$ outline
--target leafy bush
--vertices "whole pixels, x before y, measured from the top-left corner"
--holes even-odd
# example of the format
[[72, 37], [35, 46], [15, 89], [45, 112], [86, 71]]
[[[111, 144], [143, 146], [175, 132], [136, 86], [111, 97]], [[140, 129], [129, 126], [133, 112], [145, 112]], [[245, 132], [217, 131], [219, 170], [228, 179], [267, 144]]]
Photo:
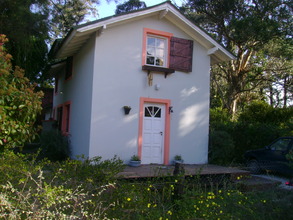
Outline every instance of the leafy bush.
[[0, 186], [0, 218], [7, 219], [107, 219], [105, 211], [114, 204], [108, 203], [104, 206], [101, 196], [111, 184], [95, 187], [95, 191], [87, 191], [79, 185], [69, 185], [72, 187], [67, 187], [67, 181], [63, 182], [58, 181], [58, 172], [51, 178], [46, 177], [40, 168], [36, 174], [38, 175], [33, 175], [29, 172], [25, 173], [25, 178], [21, 179], [18, 184], [13, 185], [10, 181]]
[[[165, 178], [159, 177], [146, 180], [127, 180], [117, 179], [117, 172], [122, 171], [121, 161], [116, 158], [103, 162], [100, 157], [89, 160], [81, 157], [81, 161], [70, 160], [54, 163], [47, 161], [38, 162], [34, 160], [28, 160], [27, 156], [7, 151], [0, 155], [0, 219], [97, 219], [220, 219], [284, 219], [288, 216], [292, 216], [293, 195], [286, 192], [274, 190], [266, 192], [241, 192], [233, 186], [226, 188], [208, 187], [200, 182], [199, 178], [178, 179], [172, 176]], [[181, 197], [173, 197], [179, 184], [184, 184], [184, 192]]]
[[3, 219], [107, 219], [106, 210], [110, 208], [114, 203], [113, 199], [108, 201], [109, 194], [108, 190], [115, 187], [115, 181], [117, 178], [117, 172], [123, 170], [122, 161], [116, 158], [110, 160], [102, 161], [100, 157], [84, 161], [75, 161], [69, 160], [62, 162], [53, 163], [49, 161], [44, 161], [30, 160], [32, 155], [25, 155], [6, 150], [0, 156], [0, 218]]
[[10, 182], [13, 184], [18, 184], [20, 180], [23, 180], [28, 172], [34, 175], [40, 167], [36, 162], [35, 158], [37, 157], [35, 156], [31, 156], [30, 154], [30, 159], [26, 156], [22, 154], [18, 153], [14, 153], [13, 151], [9, 150], [3, 150], [5, 151], [0, 154], [0, 185], [3, 184], [7, 184], [5, 183]]
[[219, 109], [211, 109], [210, 125], [209, 160], [212, 163], [216, 163], [226, 165], [230, 164], [231, 162], [242, 163], [243, 162], [243, 155], [247, 150], [261, 148], [269, 144], [278, 137], [293, 135], [293, 125], [292, 121], [293, 115], [293, 108], [274, 108], [263, 102], [254, 102], [245, 109], [239, 116], [238, 121], [231, 121], [226, 112]]
[[25, 143], [33, 140], [37, 133], [38, 129], [34, 124], [38, 115], [41, 111], [41, 100], [43, 93], [34, 91], [36, 85], [32, 85], [26, 77], [24, 77], [24, 71], [18, 67], [13, 70], [11, 61], [12, 59], [11, 55], [6, 53], [4, 46], [7, 41], [4, 35], [0, 35], [0, 107], [0, 149], [19, 147]]
[[229, 110], [224, 109], [217, 107], [219, 108], [214, 108], [210, 109], [210, 122], [213, 123], [217, 124], [220, 123], [225, 124], [230, 122], [231, 117], [228, 111]]
[[248, 105], [240, 115], [238, 119], [241, 122], [249, 123], [253, 124], [260, 123], [265, 123], [278, 125], [290, 123], [291, 125], [293, 121], [293, 108], [292, 106], [287, 108], [275, 108], [271, 106], [265, 102], [261, 101], [255, 101]]
[[51, 130], [46, 132], [42, 133], [40, 140], [41, 150], [40, 157], [42, 158], [46, 158], [52, 161], [58, 161], [65, 160], [70, 157], [70, 152], [69, 141], [68, 137], [63, 135], [60, 131], [56, 130]]
[[117, 178], [117, 174], [122, 171], [123, 171], [124, 167], [123, 161], [116, 156], [111, 159], [107, 160], [103, 160], [99, 156], [88, 159], [83, 156], [79, 156], [78, 160], [68, 160], [52, 164], [49, 168], [53, 173], [60, 173], [59, 177], [60, 181], [68, 181], [68, 185], [82, 185], [88, 189], [95, 188], [97, 185], [106, 184], [110, 182], [114, 182]]
[[209, 148], [209, 163], [213, 164], [217, 164], [221, 165], [222, 164], [227, 164], [225, 163], [230, 162], [232, 163], [235, 157], [235, 153], [234, 148], [235, 150], [235, 145], [233, 141], [233, 139], [229, 133], [225, 131], [211, 131], [210, 135]]

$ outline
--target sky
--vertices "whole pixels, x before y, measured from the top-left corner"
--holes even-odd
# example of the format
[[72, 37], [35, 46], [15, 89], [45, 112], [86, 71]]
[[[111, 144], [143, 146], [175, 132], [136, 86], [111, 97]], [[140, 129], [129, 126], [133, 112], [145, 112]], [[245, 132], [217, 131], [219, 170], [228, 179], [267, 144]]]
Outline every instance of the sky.
[[[115, 14], [116, 6], [117, 4], [113, 0], [109, 3], [107, 3], [107, 0], [100, 0], [100, 5], [98, 5], [98, 16], [96, 19], [104, 18], [105, 17], [110, 16]], [[140, 0], [143, 1], [146, 3], [147, 7], [162, 3], [163, 2], [167, 1], [165, 0]], [[187, 1], [185, 0], [172, 0], [171, 2], [176, 4], [179, 6], [183, 5], [181, 4]], [[121, 4], [125, 2], [127, 0], [123, 1], [124, 0], [120, 1], [119, 0], [119, 4]], [[95, 19], [91, 19], [91, 20], [95, 20]]]

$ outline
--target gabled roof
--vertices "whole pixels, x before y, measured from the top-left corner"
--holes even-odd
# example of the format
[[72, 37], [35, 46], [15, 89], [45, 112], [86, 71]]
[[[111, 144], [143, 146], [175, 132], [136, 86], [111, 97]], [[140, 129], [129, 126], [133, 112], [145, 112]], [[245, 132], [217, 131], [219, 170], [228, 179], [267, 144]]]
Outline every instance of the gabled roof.
[[140, 19], [151, 16], [156, 16], [160, 19], [165, 18], [168, 20], [188, 35], [195, 41], [196, 41], [208, 50], [208, 55], [210, 55], [212, 59], [212, 64], [230, 60], [235, 58], [233, 54], [226, 49], [219, 43], [203, 30], [194, 24], [189, 20], [172, 4], [168, 1], [154, 6], [139, 10], [123, 14], [111, 16], [81, 25], [73, 27], [61, 43], [55, 44], [53, 46], [50, 53], [52, 53], [55, 58], [61, 59], [67, 57], [72, 56], [80, 50], [80, 49], [92, 35], [94, 33], [98, 31], [102, 32], [104, 29], [132, 21]]

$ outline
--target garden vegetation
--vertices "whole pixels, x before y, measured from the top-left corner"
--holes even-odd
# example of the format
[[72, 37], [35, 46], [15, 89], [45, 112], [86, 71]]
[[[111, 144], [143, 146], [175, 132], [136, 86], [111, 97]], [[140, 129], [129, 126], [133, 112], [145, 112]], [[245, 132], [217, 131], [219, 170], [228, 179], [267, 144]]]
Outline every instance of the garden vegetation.
[[[59, 133], [54, 131], [41, 135], [41, 148], [38, 153], [25, 155], [14, 149], [36, 138], [38, 129], [35, 125], [36, 118], [41, 109], [41, 92], [36, 92], [33, 81], [42, 81], [45, 76], [39, 77], [46, 63], [47, 49], [45, 42], [49, 32], [55, 36], [63, 36], [73, 24], [78, 24], [84, 17], [87, 11], [92, 10], [92, 0], [78, 1], [87, 3], [80, 14], [80, 8], [76, 8], [74, 15], [66, 27], [59, 15], [54, 16], [58, 21], [46, 22], [47, 8], [56, 13], [57, 9], [68, 9], [67, 5], [55, 4], [53, 8], [49, 1], [35, 1], [40, 10], [32, 18], [31, 5], [17, 4], [5, 4], [12, 1], [4, 1], [3, 7], [7, 9], [11, 8], [19, 12], [26, 12], [29, 16], [25, 20], [22, 13], [17, 13], [13, 16], [6, 14], [8, 10], [0, 17], [2, 33], [8, 33], [12, 39], [9, 45], [4, 35], [0, 35], [0, 215], [0, 219], [154, 219], [162, 220], [183, 219], [286, 219], [293, 214], [293, 195], [277, 188], [261, 191], [243, 191], [239, 185], [225, 178], [220, 183], [200, 178], [200, 174], [183, 178], [179, 176], [159, 177], [140, 180], [125, 180], [118, 175], [124, 168], [123, 161], [116, 157], [106, 161], [99, 157], [89, 159], [81, 156], [76, 160], [69, 159], [68, 140]], [[243, 1], [231, 3], [231, 10], [223, 4], [206, 7], [211, 1], [198, 0], [200, 1], [189, 1], [191, 6], [196, 2], [201, 3], [202, 7], [191, 7], [190, 12], [195, 13], [194, 18], [204, 18], [202, 24], [222, 37], [225, 32], [224, 39], [229, 39], [226, 44], [232, 51], [245, 54], [238, 57], [237, 63], [241, 57], [246, 57], [246, 69], [239, 68], [240, 72], [235, 73], [229, 64], [221, 65], [212, 69], [212, 90], [209, 153], [209, 162], [222, 165], [243, 163], [242, 156], [246, 150], [263, 147], [278, 137], [292, 135], [292, 126], [293, 110], [288, 103], [292, 98], [290, 87], [292, 83], [291, 70], [291, 53], [286, 54], [282, 51], [290, 51], [292, 38], [287, 39], [287, 25], [292, 18], [291, 12], [286, 5], [287, 1], [255, 2], [265, 7], [258, 7], [278, 13], [277, 9], [285, 13], [280, 18], [264, 11], [268, 15], [266, 24], [258, 11], [251, 11], [253, 7], [245, 5]], [[274, 83], [281, 83], [284, 91], [283, 108], [275, 108], [274, 103]], [[40, 28], [27, 35], [15, 28], [19, 24], [23, 27], [31, 26], [31, 23], [40, 24]], [[226, 27], [213, 24], [222, 24], [210, 18], [224, 19], [226, 25], [230, 16], [232, 11], [240, 10]], [[284, 34], [274, 31], [259, 31], [258, 25], [265, 25], [276, 24], [275, 30], [283, 30]], [[253, 102], [250, 100], [263, 100], [266, 95], [264, 91], [270, 91], [271, 106], [262, 101]], [[245, 21], [256, 28], [250, 28], [251, 33], [242, 31]], [[8, 44], [11, 52], [15, 57], [14, 61], [5, 49], [4, 45]], [[26, 76], [30, 78], [31, 82], [24, 76], [24, 71], [16, 65], [26, 66]], [[217, 16], [211, 17], [207, 10], [215, 9]], [[178, 194], [179, 186], [185, 186], [182, 193]], [[224, 31], [220, 28], [230, 27], [232, 31]], [[47, 23], [52, 25], [51, 31], [44, 25]], [[252, 12], [252, 16], [247, 16], [246, 9]], [[66, 17], [71, 16], [73, 11], [67, 11]], [[293, 153], [289, 152], [288, 159], [292, 160]], [[235, 30], [241, 30], [232, 39]], [[258, 61], [262, 53], [264, 62]], [[259, 63], [269, 63], [263, 66], [256, 65]], [[272, 50], [267, 49], [271, 45], [275, 45]], [[8, 20], [15, 25], [7, 25]], [[247, 38], [248, 33], [255, 38]], [[255, 41], [261, 44], [256, 47]], [[250, 56], [255, 53], [259, 56]], [[274, 64], [279, 64], [280, 68]]]
[[[292, 206], [293, 202], [293, 195], [279, 189], [275, 189], [255, 192], [243, 191], [226, 179], [220, 185], [213, 184], [212, 180], [203, 180], [198, 176], [191, 176], [184, 179], [172, 176], [140, 180], [127, 180], [119, 178], [118, 173], [123, 170], [124, 164], [117, 158], [103, 161], [99, 156], [90, 160], [81, 157], [80, 160], [68, 160], [61, 162], [51, 162], [47, 160], [38, 161], [33, 157], [6, 150], [0, 155], [0, 219], [136, 219], [158, 219], [240, 219], [284, 219], [288, 216], [293, 216]], [[178, 184], [184, 184], [184, 193], [176, 196]]]
[[12, 66], [12, 56], [8, 54], [4, 46], [8, 41], [5, 35], [0, 35], [0, 106], [0, 150], [4, 148], [11, 148], [21, 146], [25, 143], [33, 140], [39, 128], [34, 125], [37, 117], [41, 110], [41, 99], [43, 95], [42, 92], [35, 92], [35, 85], [29, 82], [28, 78], [24, 77], [24, 72], [21, 68]]

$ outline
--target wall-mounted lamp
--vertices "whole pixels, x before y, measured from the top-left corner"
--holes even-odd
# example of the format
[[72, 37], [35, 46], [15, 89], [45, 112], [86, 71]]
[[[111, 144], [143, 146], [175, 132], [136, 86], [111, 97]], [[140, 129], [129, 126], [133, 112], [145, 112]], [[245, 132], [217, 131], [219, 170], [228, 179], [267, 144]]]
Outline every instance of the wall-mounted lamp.
[[170, 106], [169, 109], [169, 113], [173, 113], [173, 106]]
[[161, 84], [155, 84], [155, 90], [159, 90], [161, 86], [159, 85]]
[[123, 106], [124, 111], [125, 115], [128, 115], [130, 113], [131, 107], [129, 106]]

